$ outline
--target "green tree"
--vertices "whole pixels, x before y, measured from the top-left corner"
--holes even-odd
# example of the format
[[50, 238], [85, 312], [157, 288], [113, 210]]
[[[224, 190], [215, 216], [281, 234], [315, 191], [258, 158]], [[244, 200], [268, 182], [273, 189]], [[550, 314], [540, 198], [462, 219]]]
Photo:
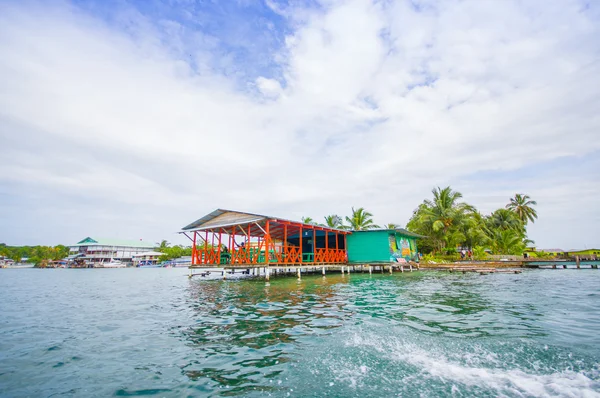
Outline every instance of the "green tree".
[[323, 217], [325, 218], [325, 226], [332, 228], [343, 229], [346, 227], [343, 225], [343, 221], [341, 217], [335, 214], [334, 214]]
[[396, 229], [400, 228], [400, 225], [393, 223], [387, 223], [389, 224], [385, 224], [384, 227], [386, 229]]
[[531, 199], [528, 195], [522, 194], [515, 194], [515, 197], [510, 199], [510, 203], [505, 207], [509, 210], [517, 214], [518, 217], [525, 226], [530, 220], [533, 224], [538, 217], [536, 210], [532, 207], [537, 205], [537, 202]]
[[307, 224], [315, 224], [315, 221], [310, 217], [302, 217], [301, 220], [302, 223]]
[[495, 253], [504, 254], [521, 254], [525, 248], [525, 244], [522, 236], [517, 230], [509, 229], [501, 230], [503, 229], [499, 229], [494, 232], [492, 243], [492, 247]]
[[464, 238], [460, 245], [472, 249], [477, 246], [484, 246], [489, 240], [486, 230], [484, 217], [477, 211], [468, 212], [464, 219], [462, 219], [459, 225], [459, 229]]
[[373, 215], [362, 207], [355, 210], [352, 206], [352, 216], [350, 217], [346, 216], [345, 218], [349, 225], [349, 228], [356, 231], [363, 230], [367, 230], [372, 229], [379, 228], [379, 226], [375, 224], [372, 218]]
[[162, 252], [168, 248], [170, 247], [170, 243], [166, 240], [162, 239], [160, 243], [157, 243], [157, 251]]
[[501, 208], [493, 212], [486, 220], [489, 229], [492, 230], [496, 229], [507, 230], [509, 229], [519, 231], [524, 231], [524, 226], [517, 214], [509, 210]]
[[407, 226], [409, 230], [429, 237], [422, 247], [430, 247], [435, 252], [443, 251], [446, 248], [454, 250], [454, 248], [465, 240], [466, 236], [464, 232], [461, 228], [462, 224], [468, 216], [476, 210], [472, 206], [460, 201], [462, 194], [457, 191], [453, 191], [450, 186], [443, 188], [437, 187], [432, 190], [433, 200], [424, 200], [422, 204], [415, 210]]

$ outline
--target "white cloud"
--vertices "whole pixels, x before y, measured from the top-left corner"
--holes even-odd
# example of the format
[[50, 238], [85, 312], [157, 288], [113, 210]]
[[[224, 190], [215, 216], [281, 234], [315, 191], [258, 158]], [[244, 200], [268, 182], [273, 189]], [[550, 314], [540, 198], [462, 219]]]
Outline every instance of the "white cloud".
[[[598, 176], [590, 175], [585, 198], [576, 193], [580, 181], [567, 179], [547, 190], [546, 181], [526, 181], [517, 172], [557, 158], [595, 154], [600, 150], [599, 41], [598, 15], [576, 2], [429, 2], [416, 9], [412, 2], [353, 1], [329, 1], [309, 10], [298, 4], [285, 9], [271, 4], [293, 27], [283, 46], [271, 55], [281, 70], [281, 80], [266, 75], [253, 78], [244, 87], [255, 85], [260, 92], [239, 91], [238, 76], [229, 72], [246, 68], [220, 49], [218, 40], [198, 31], [190, 44], [179, 22], [163, 20], [159, 31], [139, 13], [128, 10], [121, 22], [132, 29], [117, 29], [74, 8], [65, 6], [0, 4], [0, 138], [3, 144], [0, 166], [0, 198], [9, 210], [1, 210], [0, 241], [47, 240], [46, 236], [32, 232], [39, 223], [58, 224], [67, 208], [115, 214], [109, 221], [92, 218], [52, 237], [63, 242], [86, 235], [147, 234], [155, 240], [219, 206], [296, 218], [348, 212], [351, 206], [365, 206], [375, 214], [377, 223], [406, 222], [413, 210], [435, 185], [454, 184], [483, 209], [498, 205], [495, 198], [525, 190], [549, 210], [539, 223], [559, 229], [568, 221], [561, 214], [573, 214], [568, 223], [583, 223], [600, 209], [591, 198], [598, 194]], [[564, 238], [534, 227], [531, 236], [543, 246], [577, 246], [579, 242], [600, 245], [598, 226]], [[465, 183], [465, 177], [482, 170], [515, 170], [511, 186], [498, 189], [485, 180], [475, 186]]]

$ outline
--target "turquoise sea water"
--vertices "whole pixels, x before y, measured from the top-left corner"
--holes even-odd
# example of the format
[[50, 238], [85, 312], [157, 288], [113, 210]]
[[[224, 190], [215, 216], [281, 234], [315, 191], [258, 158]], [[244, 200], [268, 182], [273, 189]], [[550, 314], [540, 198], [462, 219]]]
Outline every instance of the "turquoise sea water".
[[294, 278], [273, 278], [269, 284], [262, 280], [188, 280], [185, 269], [158, 269], [0, 270], [0, 395], [4, 397], [209, 396], [303, 396], [320, 397], [459, 396], [520, 397], [545, 396], [600, 397], [600, 270], [526, 270], [521, 274], [452, 274], [441, 272], [420, 272], [396, 274], [304, 276], [300, 282]]

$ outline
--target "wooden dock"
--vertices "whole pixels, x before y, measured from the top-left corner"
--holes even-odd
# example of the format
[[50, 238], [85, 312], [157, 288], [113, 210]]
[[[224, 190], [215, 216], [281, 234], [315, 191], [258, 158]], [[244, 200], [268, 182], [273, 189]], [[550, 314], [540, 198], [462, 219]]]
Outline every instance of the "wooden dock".
[[331, 264], [309, 265], [265, 265], [267, 264], [253, 266], [243, 265], [233, 265], [209, 266], [205, 265], [189, 267], [189, 279], [195, 276], [206, 277], [210, 275], [221, 274], [224, 280], [229, 275], [239, 274], [259, 277], [264, 277], [267, 281], [272, 276], [289, 276], [296, 275], [300, 280], [303, 274], [316, 274], [339, 273], [343, 274], [356, 273], [367, 273], [371, 274], [375, 273], [412, 272], [420, 269], [419, 264], [409, 262], [407, 263], [387, 263], [365, 264]]

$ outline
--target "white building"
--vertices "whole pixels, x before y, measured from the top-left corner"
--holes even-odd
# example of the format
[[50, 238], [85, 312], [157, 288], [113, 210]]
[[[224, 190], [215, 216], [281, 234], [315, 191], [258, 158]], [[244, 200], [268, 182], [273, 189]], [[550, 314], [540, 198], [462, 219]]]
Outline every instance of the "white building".
[[74, 245], [70, 246], [70, 254], [67, 260], [77, 258], [83, 260], [87, 263], [99, 263], [110, 262], [111, 260], [119, 260], [129, 265], [133, 265], [133, 256], [148, 252], [152, 252], [155, 245], [148, 242], [111, 239], [95, 239], [88, 237]]
[[150, 251], [140, 253], [132, 255], [134, 265], [146, 265], [157, 264], [159, 259], [163, 254], [162, 252]]

